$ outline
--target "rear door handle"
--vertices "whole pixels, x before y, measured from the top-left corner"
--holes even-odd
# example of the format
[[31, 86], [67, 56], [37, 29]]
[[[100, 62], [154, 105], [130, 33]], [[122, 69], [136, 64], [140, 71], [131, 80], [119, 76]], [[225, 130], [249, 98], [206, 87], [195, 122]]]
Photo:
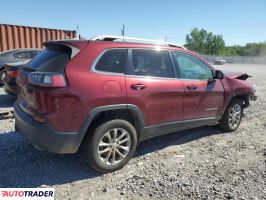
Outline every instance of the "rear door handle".
[[189, 90], [196, 90], [197, 88], [197, 86], [193, 85], [188, 85], [187, 88]]
[[147, 86], [143, 84], [137, 83], [139, 84], [132, 84], [131, 87], [132, 90], [141, 90], [146, 88]]

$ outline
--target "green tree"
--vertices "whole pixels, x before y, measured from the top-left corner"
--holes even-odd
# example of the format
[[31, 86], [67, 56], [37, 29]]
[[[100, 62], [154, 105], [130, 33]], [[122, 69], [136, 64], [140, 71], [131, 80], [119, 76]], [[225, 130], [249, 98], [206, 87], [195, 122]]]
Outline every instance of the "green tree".
[[191, 33], [186, 35], [186, 42], [185, 47], [186, 47], [191, 50], [195, 51], [201, 54], [218, 55], [220, 55], [224, 53], [225, 48], [225, 44], [223, 39], [221, 35], [216, 35], [211, 32], [207, 32], [206, 30], [202, 29], [201, 29], [196, 28], [192, 29]]
[[266, 56], [266, 44], [265, 42], [263, 43], [248, 43], [244, 46], [235, 45], [233, 46], [229, 46], [225, 47], [225, 50], [223, 55], [230, 56], [262, 56]]

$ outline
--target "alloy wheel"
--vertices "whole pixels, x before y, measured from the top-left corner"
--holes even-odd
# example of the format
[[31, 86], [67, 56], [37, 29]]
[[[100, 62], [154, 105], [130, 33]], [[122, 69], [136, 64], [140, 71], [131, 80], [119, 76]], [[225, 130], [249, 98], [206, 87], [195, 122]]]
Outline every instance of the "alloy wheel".
[[235, 129], [240, 123], [241, 118], [242, 110], [241, 106], [239, 104], [235, 104], [230, 110], [229, 115], [229, 126], [233, 129]]
[[98, 157], [101, 161], [103, 163], [107, 165], [115, 165], [121, 162], [128, 154], [130, 150], [131, 146], [131, 138], [129, 132], [122, 128], [114, 128], [105, 133], [101, 139], [99, 144], [98, 145]]

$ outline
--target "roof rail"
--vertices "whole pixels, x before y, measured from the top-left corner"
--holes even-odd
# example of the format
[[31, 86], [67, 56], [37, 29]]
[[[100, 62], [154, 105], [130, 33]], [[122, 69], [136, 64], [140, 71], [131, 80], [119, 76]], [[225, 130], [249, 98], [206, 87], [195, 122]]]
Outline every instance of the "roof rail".
[[99, 36], [98, 36], [90, 38], [90, 40], [97, 41], [95, 40], [104, 41], [114, 41], [131, 42], [136, 42], [150, 44], [155, 44], [168, 46], [173, 47], [180, 47], [178, 48], [187, 49], [183, 46], [178, 44], [166, 42], [159, 41], [147, 39], [131, 37], [116, 36], [110, 35], [101, 35]]

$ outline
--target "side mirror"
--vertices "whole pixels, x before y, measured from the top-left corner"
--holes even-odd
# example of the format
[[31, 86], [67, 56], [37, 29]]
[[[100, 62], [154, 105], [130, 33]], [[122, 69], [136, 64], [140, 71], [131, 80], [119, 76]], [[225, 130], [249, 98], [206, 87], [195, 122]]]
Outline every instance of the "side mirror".
[[224, 77], [224, 75], [222, 71], [218, 70], [216, 70], [215, 73], [214, 79], [223, 79]]

